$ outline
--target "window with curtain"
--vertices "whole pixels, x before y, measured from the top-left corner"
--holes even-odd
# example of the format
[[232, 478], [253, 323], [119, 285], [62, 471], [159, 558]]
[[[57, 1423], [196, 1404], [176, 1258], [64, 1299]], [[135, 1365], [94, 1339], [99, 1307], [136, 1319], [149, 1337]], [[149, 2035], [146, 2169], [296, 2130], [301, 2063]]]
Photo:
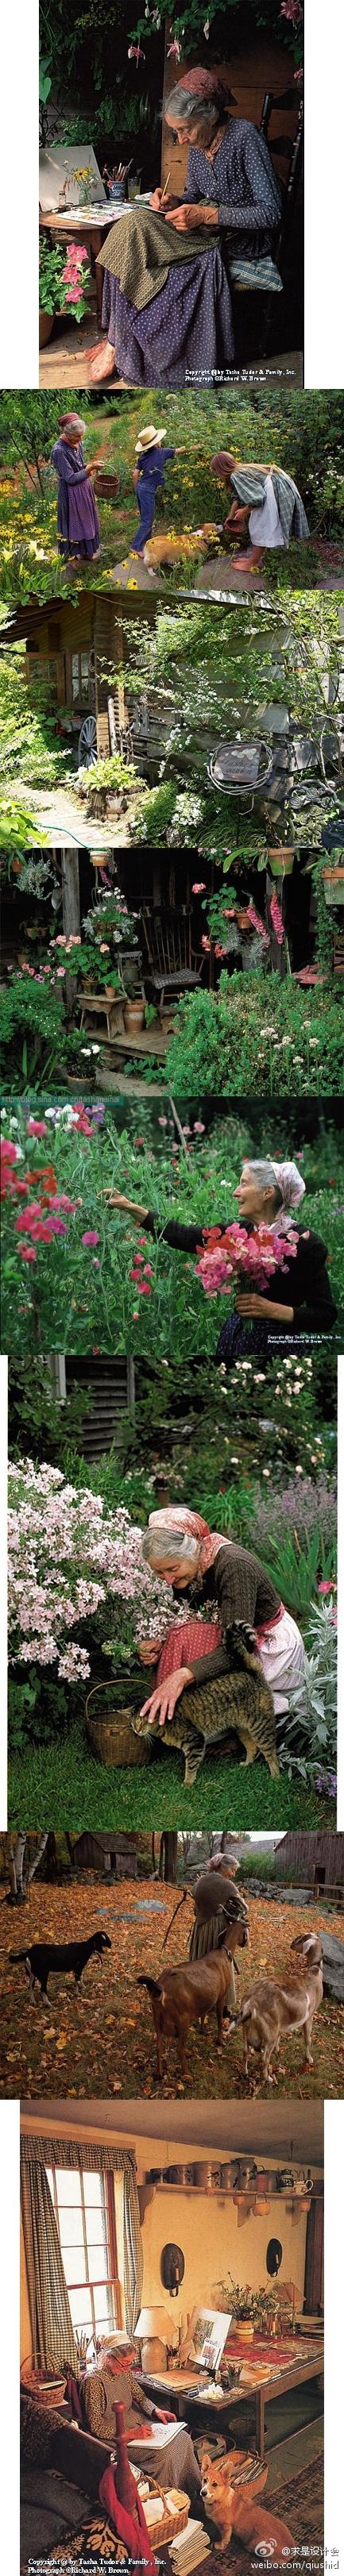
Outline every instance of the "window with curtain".
[[79, 2334], [83, 2330], [96, 2337], [112, 2334], [120, 2322], [118, 2303], [118, 2270], [116, 2212], [113, 2176], [109, 2173], [47, 2166], [46, 2171], [58, 2228], [63, 2266], [74, 2331]]

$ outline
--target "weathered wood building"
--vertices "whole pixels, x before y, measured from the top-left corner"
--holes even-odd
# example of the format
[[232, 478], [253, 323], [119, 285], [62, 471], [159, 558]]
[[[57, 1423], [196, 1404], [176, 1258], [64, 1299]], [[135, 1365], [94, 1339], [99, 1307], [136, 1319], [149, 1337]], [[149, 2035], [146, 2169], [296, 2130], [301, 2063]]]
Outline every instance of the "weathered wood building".
[[321, 1889], [344, 1885], [344, 1834], [325, 1831], [303, 1833], [290, 1830], [283, 1836], [276, 1849], [274, 1857], [274, 1875], [284, 1879], [291, 1875], [294, 1883]]

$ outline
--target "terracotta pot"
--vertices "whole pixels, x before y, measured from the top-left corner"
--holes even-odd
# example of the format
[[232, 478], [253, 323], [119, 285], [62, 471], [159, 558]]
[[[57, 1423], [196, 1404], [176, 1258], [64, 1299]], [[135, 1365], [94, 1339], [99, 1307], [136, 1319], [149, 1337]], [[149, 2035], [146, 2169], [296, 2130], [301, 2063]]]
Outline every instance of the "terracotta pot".
[[324, 868], [322, 871], [325, 899], [328, 906], [344, 903], [344, 866], [333, 868]]
[[247, 908], [236, 908], [236, 919], [238, 928], [244, 931], [249, 931], [252, 927], [249, 912]]
[[128, 999], [125, 1003], [124, 1008], [124, 1021], [126, 1032], [133, 1035], [137, 1034], [144, 1028], [145, 1010], [144, 1001]]
[[294, 863], [294, 852], [290, 848], [282, 846], [274, 849], [269, 848], [268, 853], [268, 857], [271, 873], [276, 876], [291, 875]]
[[43, 348], [49, 341], [52, 335], [55, 321], [55, 313], [49, 314], [40, 309], [39, 314], [39, 349]]

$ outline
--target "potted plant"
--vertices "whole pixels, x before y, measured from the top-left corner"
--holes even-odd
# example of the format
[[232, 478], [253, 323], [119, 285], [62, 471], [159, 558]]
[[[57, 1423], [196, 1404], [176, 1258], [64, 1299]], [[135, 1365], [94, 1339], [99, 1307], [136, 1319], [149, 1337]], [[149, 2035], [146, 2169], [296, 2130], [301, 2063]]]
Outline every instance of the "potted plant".
[[143, 996], [132, 997], [127, 996], [124, 1005], [124, 1023], [127, 1034], [135, 1036], [143, 1029], [145, 1021], [145, 1004]]
[[271, 873], [276, 877], [280, 876], [289, 875], [293, 872], [294, 858], [294, 850], [287, 845], [281, 845], [274, 847], [268, 847], [267, 855]]
[[70, 312], [77, 321], [81, 320], [87, 308], [87, 293], [90, 281], [90, 269], [87, 248], [74, 242], [62, 247], [53, 244], [49, 236], [43, 232], [40, 238], [39, 257], [39, 344], [42, 348], [51, 337], [56, 315]]
[[324, 889], [325, 901], [328, 906], [332, 906], [344, 903], [344, 853], [338, 863], [322, 866], [322, 877]]

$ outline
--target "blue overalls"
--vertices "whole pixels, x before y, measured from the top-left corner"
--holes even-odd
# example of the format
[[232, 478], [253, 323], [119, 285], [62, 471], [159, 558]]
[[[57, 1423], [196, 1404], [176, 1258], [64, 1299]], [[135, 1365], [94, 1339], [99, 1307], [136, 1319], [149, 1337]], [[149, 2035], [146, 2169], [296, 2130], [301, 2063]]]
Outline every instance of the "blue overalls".
[[163, 484], [165, 463], [173, 460], [175, 452], [173, 448], [162, 447], [158, 444], [150, 448], [141, 458], [139, 472], [139, 481], [136, 494], [140, 518], [140, 522], [136, 537], [132, 540], [131, 550], [141, 553], [147, 540], [151, 534], [154, 522], [156, 490]]

